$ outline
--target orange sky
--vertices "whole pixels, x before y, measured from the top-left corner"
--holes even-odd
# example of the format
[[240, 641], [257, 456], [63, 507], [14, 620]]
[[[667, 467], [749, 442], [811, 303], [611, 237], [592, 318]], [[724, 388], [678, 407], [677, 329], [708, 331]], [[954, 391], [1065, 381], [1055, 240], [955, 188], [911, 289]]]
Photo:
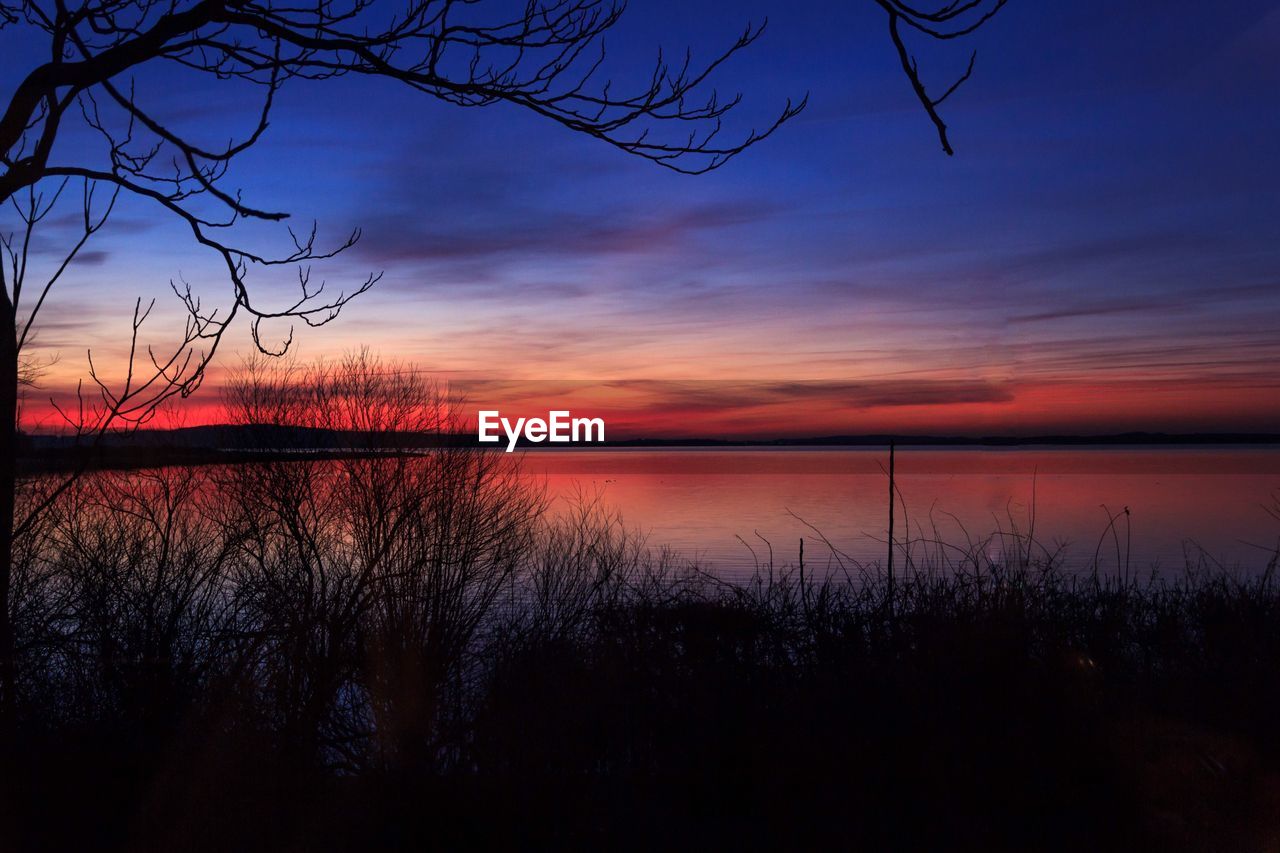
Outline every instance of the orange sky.
[[[974, 435], [1096, 434], [1134, 431], [1213, 432], [1230, 423], [1236, 431], [1265, 432], [1280, 424], [1280, 397], [1266, 388], [1215, 382], [1196, 387], [1172, 381], [1052, 382], [1036, 385], [1023, 382], [993, 383], [868, 381], [864, 383], [724, 380], [504, 381], [454, 379], [449, 388], [464, 400], [459, 411], [471, 430], [478, 410], [496, 409], [509, 418], [544, 416], [551, 409], [567, 409], [577, 416], [604, 417], [611, 440], [645, 437], [768, 438], [869, 434]], [[226, 422], [218, 386], [223, 374], [217, 372], [195, 398], [170, 407], [151, 426], [176, 427]], [[24, 419], [32, 431], [58, 431], [60, 418], [36, 397], [28, 403]]]

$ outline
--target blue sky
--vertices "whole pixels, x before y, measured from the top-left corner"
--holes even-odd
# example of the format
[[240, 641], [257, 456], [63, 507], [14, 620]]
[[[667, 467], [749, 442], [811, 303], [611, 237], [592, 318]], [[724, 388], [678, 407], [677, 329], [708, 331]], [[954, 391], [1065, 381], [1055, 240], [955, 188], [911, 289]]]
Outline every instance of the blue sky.
[[[650, 63], [658, 44], [706, 55], [732, 41], [748, 21], [770, 20], [765, 36], [714, 78], [721, 90], [744, 92], [738, 126], [766, 123], [788, 98], [810, 97], [807, 110], [772, 137], [713, 174], [676, 175], [508, 106], [463, 111], [384, 81], [351, 79], [290, 85], [279, 100], [269, 134], [230, 176], [251, 204], [284, 209], [334, 240], [362, 226], [362, 243], [322, 271], [336, 286], [382, 270], [382, 281], [330, 326], [300, 335], [299, 356], [316, 357], [362, 344], [440, 374], [571, 378], [836, 380], [989, 383], [1007, 391], [993, 408], [939, 401], [868, 409], [853, 427], [921, 429], [1267, 429], [1280, 413], [1280, 316], [1279, 109], [1280, 4], [1242, 0], [1226, 12], [1191, 2], [1148, 4], [1013, 2], [964, 46], [918, 45], [924, 76], [941, 85], [978, 50], [974, 77], [943, 107], [958, 154], [947, 158], [898, 68], [881, 11], [871, 2], [633, 2], [607, 45], [620, 81]], [[163, 343], [167, 281], [180, 274], [214, 299], [226, 290], [211, 260], [145, 204], [127, 202], [50, 304], [38, 343], [59, 361], [45, 382], [55, 396], [85, 370], [84, 349], [116, 356], [134, 296], [162, 299], [153, 335]], [[253, 102], [243, 89], [168, 73], [138, 76], [137, 87], [159, 115], [216, 143], [252, 124]], [[0, 33], [0, 85], [8, 89], [36, 57], [8, 31]], [[278, 246], [283, 234], [253, 227], [243, 237], [257, 246]], [[223, 365], [251, 347], [246, 333], [233, 333]], [[76, 159], [90, 150], [72, 136], [58, 155]]]

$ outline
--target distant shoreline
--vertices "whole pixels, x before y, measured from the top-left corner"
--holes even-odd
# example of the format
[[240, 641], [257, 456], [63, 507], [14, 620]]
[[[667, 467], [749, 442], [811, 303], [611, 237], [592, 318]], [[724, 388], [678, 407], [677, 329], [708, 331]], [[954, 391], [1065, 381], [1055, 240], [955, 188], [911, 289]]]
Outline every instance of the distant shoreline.
[[[123, 469], [186, 465], [190, 466], [255, 462], [412, 454], [439, 447], [493, 448], [478, 443], [473, 435], [375, 434], [269, 427], [210, 426], [164, 431], [149, 431], [105, 437], [98, 447], [77, 446], [69, 437], [27, 435], [19, 467], [28, 474], [89, 469]], [[891, 436], [887, 435], [839, 436], [763, 440], [686, 438], [614, 440], [601, 443], [548, 445], [520, 442], [517, 450], [547, 453], [590, 450], [841, 449], [885, 448], [892, 442], [900, 447], [981, 449], [1044, 448], [1143, 448], [1280, 447], [1280, 433], [1122, 433], [1093, 436], [1061, 435], [1031, 436]]]
[[[886, 446], [892, 443], [903, 446], [1014, 446], [1039, 445], [1086, 446], [1142, 445], [1280, 445], [1280, 433], [1224, 432], [1175, 433], [1134, 431], [1093, 435], [1057, 434], [982, 436], [884, 433], [770, 438], [648, 437], [593, 442], [567, 442], [555, 446], [519, 440], [519, 447], [550, 449], [573, 447], [695, 447]], [[212, 425], [168, 430], [148, 430], [105, 436], [98, 445], [101, 449], [148, 448], [177, 448], [228, 451], [369, 449], [418, 449], [427, 447], [468, 445], [492, 447], [478, 442], [475, 434], [375, 433], [264, 425]], [[30, 434], [23, 437], [28, 454], [71, 449], [85, 444], [63, 435]]]
[[1254, 445], [1270, 446], [1280, 444], [1280, 434], [1224, 433], [1180, 434], [1148, 433], [1124, 433], [1094, 436], [1060, 435], [1034, 436], [950, 436], [910, 435], [900, 436], [876, 435], [770, 439], [637, 439], [605, 442], [594, 447], [841, 447], [886, 447], [891, 443], [901, 446], [966, 447], [1070, 446], [1169, 446]]

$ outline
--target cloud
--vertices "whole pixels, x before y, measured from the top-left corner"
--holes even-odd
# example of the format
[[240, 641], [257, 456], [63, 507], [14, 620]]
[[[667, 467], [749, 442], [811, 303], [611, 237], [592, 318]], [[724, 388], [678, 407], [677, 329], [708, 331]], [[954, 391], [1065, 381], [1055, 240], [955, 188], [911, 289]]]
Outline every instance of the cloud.
[[1031, 323], [1065, 319], [1106, 316], [1139, 312], [1148, 312], [1152, 310], [1151, 302], [1129, 302], [1109, 305], [1086, 306], [1071, 308], [1063, 308], [1008, 317], [1010, 323]]
[[861, 409], [918, 406], [941, 406], [1013, 402], [1016, 392], [1011, 384], [969, 380], [769, 381], [758, 382], [723, 380], [509, 380], [475, 378], [456, 381], [453, 389], [476, 400], [541, 401], [552, 402], [569, 398], [599, 405], [645, 410], [721, 413], [736, 409], [787, 408], [802, 416], [806, 408]]
[[519, 212], [507, 209], [482, 222], [460, 219], [442, 223], [411, 215], [385, 216], [369, 222], [355, 253], [381, 264], [478, 264], [484, 267], [549, 260], [572, 260], [656, 254], [691, 245], [701, 234], [759, 222], [773, 216], [777, 207], [759, 202], [709, 202], [676, 209], [656, 211], [621, 210], [603, 214], [565, 210]]
[[[28, 339], [26, 345], [29, 349], [49, 353], [63, 349], [73, 349], [82, 355], [88, 341], [96, 340], [95, 335], [101, 331], [101, 322], [99, 312], [91, 311], [78, 315], [64, 306], [60, 306], [56, 313], [41, 312], [34, 325], [32, 334]], [[26, 322], [24, 317], [20, 322]]]
[[[417, 144], [365, 166], [365, 179], [347, 214], [362, 228], [363, 237], [351, 254], [362, 262], [387, 269], [387, 286], [418, 286], [423, 279], [445, 281], [470, 295], [493, 285], [544, 287], [549, 278], [562, 288], [582, 283], [564, 280], [578, 265], [614, 261], [633, 269], [640, 259], [678, 256], [684, 269], [718, 263], [723, 256], [741, 253], [745, 242], [740, 234], [783, 215], [789, 207], [749, 187], [688, 181], [587, 145], [585, 154], [576, 146], [511, 146], [510, 141], [472, 132], [463, 124], [429, 128]], [[423, 151], [448, 152], [447, 166]]]
[[83, 250], [77, 253], [74, 262], [81, 265], [98, 266], [105, 264], [110, 257], [110, 253], [104, 250]]

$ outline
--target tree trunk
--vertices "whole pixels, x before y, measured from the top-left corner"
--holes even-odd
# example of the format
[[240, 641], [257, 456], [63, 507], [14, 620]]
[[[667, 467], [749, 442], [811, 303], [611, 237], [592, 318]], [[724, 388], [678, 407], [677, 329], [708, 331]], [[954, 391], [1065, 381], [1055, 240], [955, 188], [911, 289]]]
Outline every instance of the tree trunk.
[[13, 627], [11, 617], [11, 591], [16, 480], [16, 465], [18, 452], [17, 415], [18, 385], [18, 359], [15, 312], [7, 292], [0, 292], [0, 718], [6, 726], [12, 722], [15, 705], [15, 656]]

